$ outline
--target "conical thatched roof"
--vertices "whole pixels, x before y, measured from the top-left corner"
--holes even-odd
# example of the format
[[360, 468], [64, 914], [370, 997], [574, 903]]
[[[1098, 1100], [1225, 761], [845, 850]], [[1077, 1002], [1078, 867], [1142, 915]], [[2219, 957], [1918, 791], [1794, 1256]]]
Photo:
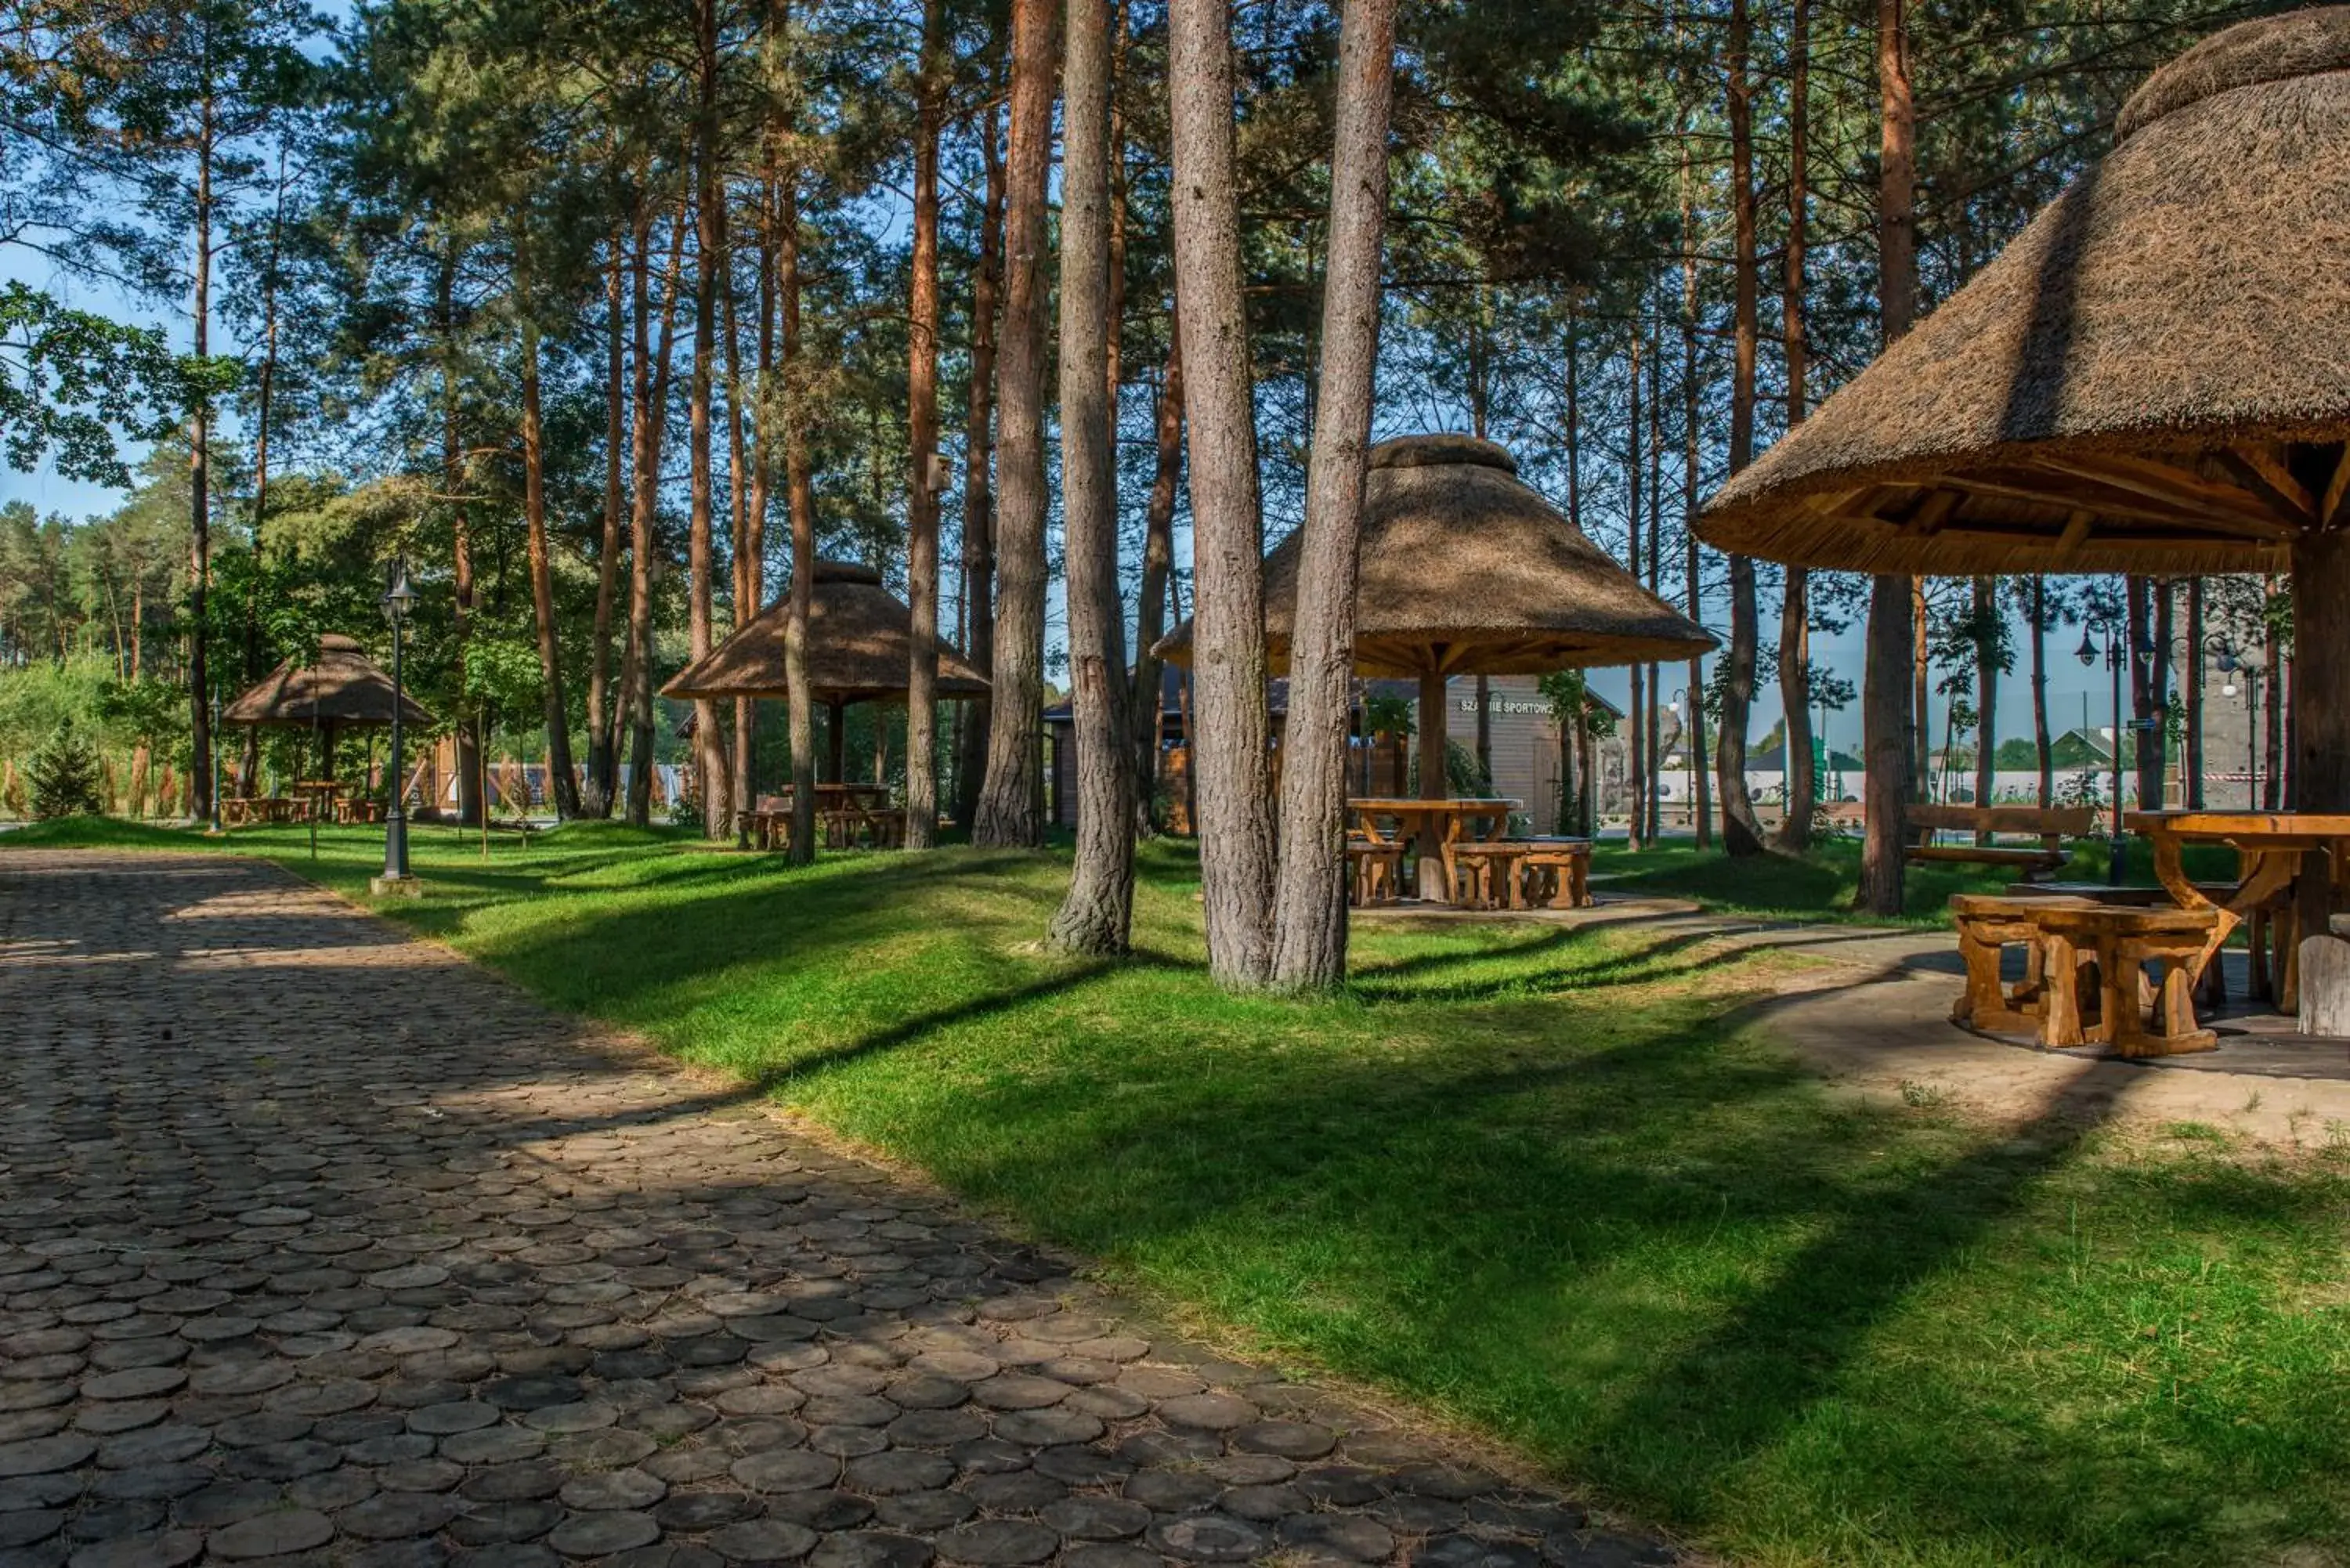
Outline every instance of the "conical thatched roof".
[[[907, 691], [910, 654], [910, 610], [881, 587], [880, 574], [860, 564], [821, 559], [816, 564], [807, 640], [811, 698], [822, 703], [903, 700]], [[789, 613], [788, 590], [776, 603], [664, 685], [661, 694], [673, 698], [785, 697], [789, 690], [785, 672], [785, 639]], [[942, 698], [972, 697], [986, 692], [988, 680], [951, 649], [941, 646], [938, 691]]]
[[[394, 690], [390, 676], [367, 658], [356, 639], [337, 634], [321, 636], [317, 663], [299, 668], [289, 659], [242, 694], [223, 713], [223, 722], [234, 725], [390, 725], [393, 716]], [[407, 724], [431, 724], [432, 715], [403, 691], [400, 696], [402, 716]]]
[[2332, 6], [2251, 21], [2218, 34], [2155, 73], [2124, 108], [2113, 152], [2085, 173], [1987, 268], [1714, 498], [1700, 532], [1719, 547], [1824, 566], [1901, 572], [2116, 571], [2163, 574], [2284, 569], [2294, 534], [2335, 521], [2350, 475], [2342, 444], [2350, 429], [2350, 9]]
[[[1688, 658], [1715, 647], [1713, 636], [1649, 592], [1517, 475], [1515, 461], [1499, 444], [1462, 436], [1426, 435], [1390, 440], [1373, 448], [1366, 492], [1357, 609], [1357, 669], [1368, 675], [1546, 673], [1565, 668]], [[1284, 670], [1294, 618], [1302, 541], [1294, 534], [1265, 557], [1266, 619], [1273, 669]], [[1188, 662], [1192, 628], [1188, 622], [1158, 645], [1162, 657]]]

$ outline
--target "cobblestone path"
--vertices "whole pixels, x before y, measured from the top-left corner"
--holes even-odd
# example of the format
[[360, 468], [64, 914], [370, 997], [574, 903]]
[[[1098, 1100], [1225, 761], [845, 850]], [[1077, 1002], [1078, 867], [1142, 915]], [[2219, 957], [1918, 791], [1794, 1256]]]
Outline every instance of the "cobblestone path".
[[379, 1568], [552, 1568], [567, 1559], [644, 1568], [805, 1562], [817, 1568], [921, 1568], [929, 1563], [1113, 1568], [1270, 1559], [1438, 1568], [1562, 1568], [1671, 1561], [1660, 1548], [1593, 1530], [1571, 1502], [1508, 1488], [1309, 1387], [1152, 1337], [1044, 1257], [873, 1168], [831, 1155], [756, 1106], [549, 1013], [495, 979], [261, 864], [222, 858], [0, 852], [0, 1568], [171, 1568], [200, 1560]]

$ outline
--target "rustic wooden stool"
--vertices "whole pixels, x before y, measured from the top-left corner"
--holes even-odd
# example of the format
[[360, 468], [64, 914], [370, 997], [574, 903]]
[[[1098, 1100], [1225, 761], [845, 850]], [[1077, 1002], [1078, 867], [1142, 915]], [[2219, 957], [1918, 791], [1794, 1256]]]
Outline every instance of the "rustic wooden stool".
[[[2096, 907], [2084, 898], [1957, 894], [1949, 903], [1966, 969], [1966, 986], [1951, 1014], [1954, 1023], [1994, 1033], [2030, 1033], [2050, 1044], [2046, 1023], [2052, 1011], [2070, 1019], [2071, 1044], [2078, 1044], [2081, 956], [2069, 937], [2052, 933], [2044, 917], [2060, 909], [2089, 910]], [[2012, 991], [2004, 986], [2001, 971], [2002, 950], [2016, 944], [2026, 948], [2026, 976]], [[2052, 1005], [2051, 989], [2064, 992], [2064, 1002]]]
[[[2016, 898], [1961, 895], [1951, 901], [1968, 971], [1967, 991], [1952, 1015], [1955, 1021], [1993, 1030], [2019, 1030], [2036, 1023], [2039, 1042], [2049, 1049], [2109, 1042], [2122, 1056], [2141, 1058], [2213, 1049], [2217, 1036], [2199, 1026], [2194, 1012], [2194, 973], [2220, 918], [2218, 911], [2112, 905], [2074, 898]], [[1999, 950], [2017, 942], [2030, 942], [2037, 955], [2022, 986], [2003, 992], [1999, 978]]]
[[1399, 900], [1403, 851], [1400, 845], [1357, 839], [1347, 843], [1350, 901], [1359, 908], [1392, 904]]
[[1524, 899], [1554, 909], [1585, 908], [1593, 903], [1589, 888], [1590, 842], [1585, 840], [1534, 841], [1519, 863]]

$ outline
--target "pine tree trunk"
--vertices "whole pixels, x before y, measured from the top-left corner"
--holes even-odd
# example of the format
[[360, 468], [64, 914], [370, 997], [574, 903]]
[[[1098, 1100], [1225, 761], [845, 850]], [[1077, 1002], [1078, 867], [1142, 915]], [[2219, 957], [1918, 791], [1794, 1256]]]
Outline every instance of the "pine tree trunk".
[[2048, 705], [2045, 591], [2044, 578], [2035, 576], [2032, 581], [2030, 607], [2031, 627], [2031, 682], [2033, 698], [2038, 804], [2043, 810], [2053, 806], [2054, 800], [2053, 746]]
[[[1628, 349], [1626, 490], [1627, 517], [1625, 566], [1636, 580], [1641, 576], [1644, 463], [1642, 460], [1644, 381], [1642, 369], [1644, 340], [1641, 326], [1635, 322]], [[1647, 801], [1654, 787], [1647, 774], [1648, 747], [1646, 733], [1652, 709], [1645, 665], [1637, 663], [1629, 667], [1626, 776], [1628, 788], [1627, 831], [1627, 848], [1638, 853], [1647, 847]]]
[[2204, 673], [2206, 623], [2203, 581], [2199, 576], [2187, 579], [2186, 664], [2182, 696], [2184, 711], [2183, 748], [2183, 804], [2188, 810], [2205, 809]]
[[[712, 404], [716, 373], [716, 345], [720, 293], [727, 270], [726, 215], [719, 161], [718, 43], [717, 0], [694, 0], [698, 62], [695, 130], [696, 283], [693, 369], [689, 396], [689, 657], [698, 660], [712, 650], [714, 591]], [[709, 698], [696, 698], [693, 743], [705, 837], [726, 836], [732, 826], [731, 773], [717, 703]]]
[[1076, 783], [1076, 845], [1070, 885], [1049, 929], [1052, 944], [1065, 952], [1120, 955], [1128, 945], [1134, 877], [1132, 753], [1126, 712], [1122, 604], [1119, 590], [1116, 475], [1108, 384], [1103, 370], [1114, 327], [1110, 312], [1109, 19], [1107, 0], [1067, 0], [1064, 93], [1064, 157], [1060, 234], [1059, 387], [1066, 597]]
[[[1728, 467], [1733, 476], [1752, 461], [1759, 340], [1759, 275], [1757, 202], [1753, 181], [1752, 115], [1749, 67], [1751, 28], [1748, 0], [1731, 0], [1727, 106], [1731, 139], [1733, 225], [1733, 369]], [[1731, 622], [1715, 758], [1725, 849], [1733, 857], [1759, 855], [1765, 846], [1745, 779], [1747, 740], [1755, 678], [1759, 620], [1755, 569], [1751, 556], [1733, 555], [1729, 557]]]
[[1137, 760], [1137, 831], [1147, 836], [1158, 831], [1150, 802], [1159, 773], [1163, 714], [1161, 663], [1151, 650], [1165, 631], [1173, 556], [1173, 527], [1181, 457], [1183, 406], [1180, 337], [1170, 310], [1168, 348], [1154, 420], [1155, 447], [1154, 477], [1146, 509], [1142, 575], [1137, 611], [1138, 636], [1128, 707]]
[[[1873, 578], [1867, 621], [1863, 709], [1866, 779], [1864, 789], [1865, 838], [1856, 907], [1881, 915], [1900, 914], [1903, 905], [1902, 808], [1908, 798], [1911, 772], [1912, 582], [1904, 576], [1879, 575]], [[1914, 318], [1914, 115], [1909, 81], [1904, 0], [1877, 0], [1877, 61], [1882, 108], [1879, 227], [1879, 303], [1884, 341], [1888, 347], [1907, 333]]]
[[621, 531], [626, 358], [622, 303], [626, 247], [616, 233], [606, 284], [606, 449], [604, 502], [598, 556], [598, 590], [591, 629], [589, 681], [586, 700], [588, 753], [581, 815], [599, 819], [610, 816], [617, 785], [617, 757], [611, 687], [613, 617], [618, 596]]
[[[1005, 197], [994, 108], [991, 104], [980, 118], [980, 137], [985, 179], [977, 271], [972, 283], [969, 392], [966, 410], [962, 568], [965, 627], [964, 655], [983, 674], [992, 673], [993, 628], [994, 524], [993, 489], [993, 401]], [[975, 823], [989, 744], [989, 704], [983, 701], [958, 704], [963, 721], [962, 747], [957, 764], [956, 818], [968, 831]]]
[[[723, 293], [723, 342], [731, 523], [729, 589], [735, 631], [758, 616], [764, 596], [763, 551], [766, 486], [764, 473], [755, 472], [747, 448], [736, 293], [730, 275]], [[738, 843], [748, 843], [747, 826], [739, 814], [754, 808], [756, 796], [756, 703], [751, 697], [737, 697], [733, 703], [731, 797], [738, 814], [733, 830]], [[759, 291], [762, 331], [766, 316], [765, 248], [759, 251]]]
[[2133, 787], [2137, 810], [2153, 810], [2160, 806], [2161, 747], [2159, 732], [2151, 727], [2156, 716], [2154, 660], [2143, 651], [2154, 635], [2152, 600], [2154, 584], [2147, 576], [2133, 575], [2125, 579], [2125, 620], [2126, 625]]
[[1996, 578], [1978, 577], [1974, 581], [1977, 665], [1976, 674], [1978, 720], [1976, 729], [1975, 805], [1985, 807], [1994, 803], [1998, 664], [1998, 597]]
[[[2292, 560], [2295, 607], [2291, 790], [2292, 808], [2299, 812], [2336, 813], [2350, 811], [2350, 545], [2339, 532], [2310, 530], [2296, 536]], [[2326, 932], [2328, 918], [2338, 909], [2334, 868], [2327, 856], [2306, 856], [2297, 885], [2303, 933]]]
[[547, 732], [548, 795], [560, 820], [573, 820], [581, 815], [577, 782], [572, 769], [566, 701], [558, 645], [546, 511], [539, 361], [539, 331], [531, 302], [526, 247], [516, 245], [516, 290], [521, 296], [521, 431], [524, 463], [526, 545], [542, 687], [542, 713]]
[[1224, 985], [1253, 988], [1270, 980], [1274, 858], [1260, 511], [1248, 337], [1242, 290], [1232, 42], [1225, 0], [1170, 0], [1169, 17], [1173, 245], [1182, 334], [1187, 347], [1188, 449], [1193, 515], [1196, 745], [1193, 757], [1211, 974]]
[[[1786, 424], [1791, 431], [1806, 417], [1808, 354], [1804, 316], [1808, 225], [1808, 142], [1809, 0], [1793, 0], [1788, 32], [1788, 227], [1783, 259], [1782, 332], [1786, 380]], [[1811, 847], [1814, 812], [1821, 792], [1814, 755], [1808, 634], [1808, 570], [1790, 564], [1783, 571], [1778, 651], [1779, 679], [1783, 718], [1784, 815], [1776, 843], [1781, 849], [1798, 854]]]
[[[1274, 929], [1273, 983], [1292, 992], [1334, 988], [1345, 980], [1347, 919], [1346, 811], [1360, 532], [1379, 337], [1382, 244], [1388, 193], [1388, 140], [1393, 74], [1395, 0], [1347, 0], [1342, 14], [1318, 386], [1292, 644]], [[1480, 677], [1480, 762], [1490, 770], [1490, 732]]]
[[[462, 686], [467, 661], [467, 642], [475, 597], [469, 508], [465, 505], [466, 472], [460, 422], [454, 285], [460, 257], [453, 240], [443, 253], [439, 277], [437, 325], [441, 339], [442, 483], [450, 502], [457, 672]], [[487, 809], [482, 780], [480, 717], [463, 703], [456, 722], [459, 820], [464, 826], [480, 826]]]
[[931, 476], [939, 440], [939, 155], [945, 91], [952, 63], [947, 58], [944, 0], [924, 0], [917, 107], [909, 328], [909, 436], [912, 470], [907, 504], [909, 604], [910, 608], [906, 779], [906, 848], [918, 851], [934, 846], [938, 824], [937, 719], [940, 492]]
[[789, 856], [793, 864], [809, 864], [815, 856], [816, 774], [814, 732], [814, 696], [808, 686], [807, 645], [816, 565], [814, 487], [804, 403], [804, 374], [801, 365], [801, 280], [799, 262], [799, 170], [795, 161], [784, 171], [776, 221], [777, 289], [780, 317], [779, 366], [786, 394], [782, 412], [790, 538], [790, 594], [785, 639], [787, 718], [793, 792]]
[[640, 242], [635, 279], [636, 359], [632, 437], [631, 573], [628, 662], [633, 673], [628, 693], [630, 731], [630, 773], [626, 819], [636, 827], [650, 824], [654, 776], [653, 570], [661, 449], [664, 442], [679, 286], [682, 272], [686, 214], [681, 204], [673, 217], [657, 348], [649, 341], [650, 306], [647, 297], [646, 251]]
[[1010, 112], [1006, 174], [1005, 296], [1001, 356], [998, 369], [1001, 506], [996, 524], [998, 584], [987, 763], [973, 832], [973, 843], [994, 848], [1041, 845], [1041, 717], [1047, 498], [1044, 455], [1045, 272], [1056, 46], [1052, 0], [1013, 0]]
[[[208, 648], [209, 538], [210, 493], [208, 402], [199, 402], [191, 420], [190, 633], [187, 673], [191, 705], [192, 750], [190, 777], [192, 817], [204, 822], [215, 815], [212, 755], [213, 744]], [[200, 359], [208, 355], [212, 250], [213, 107], [209, 91], [202, 100], [194, 214], [193, 354]]]

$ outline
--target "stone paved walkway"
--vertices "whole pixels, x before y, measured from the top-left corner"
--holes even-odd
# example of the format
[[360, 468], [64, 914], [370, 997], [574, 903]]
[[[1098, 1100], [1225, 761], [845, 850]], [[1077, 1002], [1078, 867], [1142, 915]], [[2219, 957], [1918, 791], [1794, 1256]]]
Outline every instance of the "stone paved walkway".
[[344, 1568], [551, 1568], [567, 1559], [658, 1568], [806, 1561], [816, 1568], [922, 1568], [923, 1563], [1128, 1568], [1263, 1559], [1446, 1568], [1578, 1568], [1675, 1561], [1664, 1548], [1591, 1529], [1573, 1502], [1509, 1486], [1316, 1390], [1159, 1338], [1065, 1275], [1065, 1267], [875, 1169], [829, 1154], [760, 1107], [549, 1013], [492, 977], [257, 862], [0, 850], [0, 1568], [172, 1568], [192, 1562], [339, 1563]]

